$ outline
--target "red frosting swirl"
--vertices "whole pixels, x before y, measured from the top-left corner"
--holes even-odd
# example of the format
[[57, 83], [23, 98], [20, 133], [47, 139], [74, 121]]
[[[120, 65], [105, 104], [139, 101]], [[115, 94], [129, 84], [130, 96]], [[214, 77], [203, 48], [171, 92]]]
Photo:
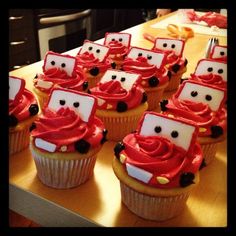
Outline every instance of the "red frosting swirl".
[[108, 45], [110, 49], [109, 55], [112, 56], [113, 59], [120, 58], [124, 59], [124, 57], [127, 53], [128, 49], [128, 47], [127, 47], [118, 41], [116, 40], [112, 41], [110, 41]]
[[86, 71], [91, 69], [95, 67], [97, 67], [99, 70], [99, 72], [104, 72], [108, 69], [111, 68], [111, 63], [112, 63], [110, 59], [106, 59], [104, 62], [100, 62], [98, 58], [94, 57], [93, 53], [85, 52], [81, 54], [78, 53], [76, 57], [77, 59], [79, 69], [80, 68], [84, 69]]
[[[75, 142], [83, 139], [90, 143], [91, 147], [95, 147], [99, 144], [102, 139], [103, 135], [104, 126], [101, 120], [95, 117], [94, 117], [93, 121], [89, 124], [82, 121], [80, 117], [74, 111], [67, 108], [62, 108], [55, 112], [49, 109], [50, 108], [45, 108], [42, 115], [35, 121], [36, 128], [31, 131], [32, 138], [40, 138], [56, 145], [56, 151], [61, 151], [61, 146], [66, 146], [67, 148], [66, 152], [72, 152], [76, 151], [75, 148]], [[65, 152], [65, 150], [62, 151]]]
[[9, 100], [9, 115], [14, 115], [18, 120], [19, 121], [23, 121], [30, 117], [30, 114], [29, 109], [32, 104], [37, 104], [37, 101], [33, 94], [33, 93], [26, 89], [25, 88], [20, 98], [13, 101], [14, 100]]
[[[86, 86], [84, 88], [84, 83], [87, 82], [85, 78], [85, 76], [83, 72], [80, 68], [77, 68], [76, 73], [74, 73], [71, 77], [67, 75], [66, 71], [62, 70], [59, 68], [52, 68], [45, 71], [44, 74], [38, 74], [36, 78], [34, 80], [34, 86], [44, 92], [49, 93], [50, 93], [54, 85], [55, 86], [59, 86], [63, 88], [66, 88], [78, 91], [82, 91], [85, 90]], [[38, 83], [41, 80], [47, 82], [51, 82], [54, 84], [50, 88], [46, 88], [40, 87]]]
[[197, 124], [199, 128], [203, 128], [205, 129], [200, 129], [199, 136], [201, 137], [210, 136], [211, 134], [211, 127], [216, 125], [222, 127], [225, 132], [226, 128], [226, 120], [227, 114], [225, 109], [223, 108], [218, 111], [212, 111], [208, 104], [193, 102], [189, 100], [181, 100], [176, 97], [176, 95], [173, 95], [171, 99], [168, 100], [168, 104], [166, 106], [167, 110], [163, 113], [170, 114], [171, 114], [177, 117], [181, 117], [185, 119], [193, 121]]
[[144, 90], [139, 86], [134, 85], [130, 91], [128, 91], [123, 88], [122, 87], [120, 82], [118, 81], [107, 81], [109, 82], [102, 83], [98, 83], [97, 86], [90, 89], [91, 93], [92, 94], [101, 99], [105, 102], [100, 104], [98, 101], [98, 107], [101, 109], [107, 109], [108, 103], [109, 105], [109, 109], [116, 110], [117, 104], [120, 100], [126, 103], [128, 107], [128, 109], [131, 109], [140, 105], [142, 101], [143, 97]]
[[[199, 144], [196, 143], [192, 149], [188, 152], [172, 143], [167, 139], [163, 137], [157, 136], [143, 136], [136, 134], [130, 134], [125, 137], [123, 141], [125, 148], [121, 153], [127, 157], [124, 162], [125, 164], [128, 163], [132, 165], [147, 171], [153, 175], [147, 184], [154, 187], [163, 188], [168, 188], [179, 187], [181, 183], [179, 183], [181, 174], [185, 173], [190, 172], [194, 174], [198, 171], [202, 161], [202, 153]], [[162, 177], [168, 179], [169, 183], [161, 184], [157, 179], [157, 177]]]
[[142, 81], [141, 83], [144, 88], [146, 87], [150, 87], [148, 80], [152, 77], [157, 77], [159, 81], [159, 84], [157, 85], [162, 85], [168, 82], [169, 80], [167, 75], [168, 71], [165, 67], [158, 69], [155, 65], [151, 65], [147, 62], [147, 58], [143, 57], [138, 57], [137, 59], [127, 58], [124, 60], [123, 67], [124, 71], [135, 72], [133, 73], [141, 74], [142, 76]]
[[191, 75], [190, 79], [206, 84], [214, 85], [215, 86], [221, 88], [225, 88], [226, 90], [227, 86], [227, 82], [223, 80], [223, 78], [219, 75], [211, 73], [203, 75], [199, 75], [191, 74]]

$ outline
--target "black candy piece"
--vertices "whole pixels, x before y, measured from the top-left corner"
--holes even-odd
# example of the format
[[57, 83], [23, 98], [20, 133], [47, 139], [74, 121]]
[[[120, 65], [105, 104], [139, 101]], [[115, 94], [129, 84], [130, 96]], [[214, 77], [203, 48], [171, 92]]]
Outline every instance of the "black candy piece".
[[195, 177], [195, 175], [191, 172], [188, 172], [181, 174], [180, 178], [179, 183], [181, 187], [187, 187], [189, 185], [194, 183], [193, 181]]
[[79, 153], [84, 154], [88, 152], [90, 147], [90, 142], [89, 144], [86, 140], [82, 139], [80, 140], [76, 142], [75, 142], [74, 146], [75, 144], [75, 148]]
[[30, 127], [29, 130], [30, 132], [34, 129], [36, 128], [36, 124], [33, 122]]
[[121, 151], [125, 149], [125, 147], [123, 143], [124, 142], [118, 142], [114, 148], [114, 153], [117, 159], [118, 158], [119, 160], [119, 155]]
[[12, 114], [10, 115], [9, 116], [9, 126], [11, 127], [15, 127], [18, 123], [18, 119]]
[[88, 87], [88, 81], [85, 81], [82, 86], [83, 86], [83, 91], [85, 91]]
[[143, 97], [141, 103], [145, 103], [147, 100], [147, 95], [145, 91], [143, 94]]
[[33, 116], [37, 114], [39, 110], [39, 108], [37, 104], [31, 104], [29, 108], [30, 117], [31, 116]]
[[153, 76], [150, 78], [149, 78], [148, 82], [151, 88], [152, 87], [156, 87], [159, 83], [159, 81], [157, 77]]
[[215, 125], [217, 126], [212, 126], [211, 129], [212, 134], [211, 135], [212, 138], [217, 138], [223, 134], [223, 128], [220, 126]]
[[89, 70], [89, 73], [94, 76], [97, 76], [99, 73], [99, 68], [97, 67], [93, 67], [93, 68]]
[[103, 133], [103, 136], [100, 142], [102, 144], [106, 142], [107, 140], [106, 135], [107, 137], [108, 130], [106, 129], [104, 129], [102, 135]]
[[112, 61], [111, 66], [114, 70], [116, 68], [116, 64], [117, 63], [113, 62]]
[[172, 66], [172, 69], [176, 74], [180, 68], [180, 65], [176, 64]]
[[166, 105], [168, 104], [168, 100], [166, 99], [164, 99], [161, 101], [160, 102], [161, 111], [166, 111], [167, 109]]
[[171, 71], [168, 71], [167, 75], [169, 79], [170, 82], [170, 80], [172, 75]]
[[127, 104], [125, 102], [121, 101], [120, 100], [117, 104], [116, 110], [118, 111], [116, 112], [125, 112], [128, 108]]

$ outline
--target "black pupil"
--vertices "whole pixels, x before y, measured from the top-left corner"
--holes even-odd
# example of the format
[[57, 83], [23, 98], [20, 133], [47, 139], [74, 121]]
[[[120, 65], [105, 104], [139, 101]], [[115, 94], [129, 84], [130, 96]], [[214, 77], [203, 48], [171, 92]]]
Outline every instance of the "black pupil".
[[100, 49], [97, 49], [96, 52], [99, 53], [100, 53]]
[[175, 48], [175, 44], [173, 44], [172, 43], [171, 48]]
[[163, 47], [167, 47], [167, 43], [165, 43], [164, 42]]
[[126, 80], [125, 77], [122, 77], [121, 80], [121, 82], [124, 82]]
[[138, 56], [142, 56], [142, 53], [139, 53]]
[[210, 95], [206, 95], [206, 97], [205, 97], [207, 101], [211, 101], [212, 100], [212, 96]]
[[112, 75], [112, 80], [115, 80], [117, 76], [116, 75]]
[[219, 69], [218, 72], [220, 74], [224, 73], [223, 72], [223, 69]]
[[113, 39], [112, 37], [112, 41], [115, 41], [114, 37]]
[[198, 95], [198, 92], [196, 91], [192, 91], [191, 94], [192, 97], [194, 97]]
[[73, 103], [74, 107], [77, 107], [75, 108], [79, 107], [79, 102], [75, 102]]
[[120, 43], [123, 39], [121, 38], [119, 38]]
[[60, 100], [60, 105], [65, 105], [65, 100]]
[[210, 66], [207, 70], [208, 72], [212, 72], [213, 70], [212, 66], [211, 68]]
[[149, 60], [152, 59], [152, 58], [153, 57], [148, 55], [147, 57]]
[[51, 65], [55, 65], [55, 61], [51, 61]]
[[91, 51], [92, 49], [91, 45], [88, 49], [89, 50]]
[[154, 130], [155, 130], [156, 133], [160, 133], [161, 131], [161, 127], [160, 126], [156, 126]]
[[225, 55], [225, 54], [222, 50], [220, 53], [221, 56]]
[[65, 63], [62, 63], [61, 66], [62, 67], [64, 68], [66, 65]]
[[172, 131], [171, 134], [172, 137], [174, 138], [178, 137], [178, 132], [176, 131]]

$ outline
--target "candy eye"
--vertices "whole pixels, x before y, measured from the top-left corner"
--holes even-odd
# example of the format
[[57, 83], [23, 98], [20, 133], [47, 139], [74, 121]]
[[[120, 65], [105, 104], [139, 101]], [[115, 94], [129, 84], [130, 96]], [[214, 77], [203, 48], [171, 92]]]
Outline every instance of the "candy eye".
[[174, 131], [171, 132], [171, 136], [174, 138], [177, 138], [179, 134], [178, 133], [178, 132], [174, 130]]
[[160, 133], [162, 129], [161, 128], [160, 126], [156, 126], [154, 130], [156, 133]]
[[61, 65], [62, 68], [66, 67], [66, 65], [67, 64], [63, 63]]
[[147, 58], [149, 60], [153, 59], [152, 58], [152, 56], [148, 55]]
[[115, 39], [113, 37], [111, 41], [115, 41]]
[[142, 56], [142, 53], [139, 53], [138, 56]]
[[116, 75], [112, 75], [112, 80], [115, 80], [117, 76]]
[[212, 96], [210, 95], [206, 95], [205, 98], [207, 101], [211, 101], [212, 100]]
[[75, 108], [79, 107], [80, 103], [78, 102], [74, 102], [73, 105]]
[[122, 41], [124, 40], [121, 38], [119, 38], [120, 43]]
[[221, 56], [224, 56], [225, 54], [224, 50], [223, 52], [222, 50], [220, 53]]
[[212, 72], [213, 70], [212, 66], [211, 68], [210, 66], [207, 70], [208, 72]]
[[223, 72], [223, 69], [219, 69], [218, 72], [220, 74], [224, 73]]
[[87, 49], [90, 51], [94, 48], [91, 46]]
[[97, 48], [96, 53], [100, 53], [100, 49], [98, 49]]
[[120, 81], [123, 82], [126, 80], [125, 76], [124, 78], [123, 76]]
[[164, 42], [163, 47], [167, 47], [167, 43], [165, 43]]
[[198, 94], [198, 92], [196, 91], [192, 91], [191, 94], [192, 97], [196, 97]]
[[172, 48], [174, 49], [176, 45], [174, 44], [172, 44], [171, 47]]
[[61, 106], [65, 105], [66, 101], [65, 103], [65, 100], [60, 100], [59, 103], [60, 101], [60, 105], [63, 105]]
[[55, 65], [55, 61], [51, 61], [51, 65], [55, 66], [53, 65]]

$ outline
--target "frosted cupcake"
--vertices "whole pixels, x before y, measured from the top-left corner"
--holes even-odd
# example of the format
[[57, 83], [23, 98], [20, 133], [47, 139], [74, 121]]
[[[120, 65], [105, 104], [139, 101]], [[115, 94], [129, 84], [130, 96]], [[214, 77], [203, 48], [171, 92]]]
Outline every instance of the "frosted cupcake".
[[82, 70], [77, 67], [77, 59], [74, 57], [68, 55], [64, 55], [52, 52], [48, 52], [45, 57], [44, 62], [43, 69], [43, 73], [37, 73], [34, 79], [34, 91], [38, 98], [41, 108], [47, 102], [50, 93], [53, 87], [59, 87], [71, 89], [77, 91], [86, 91], [87, 87], [88, 87], [88, 83]]
[[36, 98], [35, 98], [34, 94], [25, 88], [25, 80], [15, 77], [11, 76], [9, 79], [9, 154], [11, 155], [21, 151], [29, 146], [29, 142], [30, 128], [33, 122], [34, 121], [39, 110]]
[[111, 68], [115, 68], [115, 64], [113, 63], [111, 59], [108, 58], [109, 52], [109, 47], [89, 41], [90, 40], [85, 40], [84, 43], [76, 56], [78, 61], [78, 67], [82, 69], [84, 72], [89, 83], [89, 88], [96, 86], [96, 85], [100, 80], [102, 76], [103, 76], [107, 69]]
[[188, 61], [187, 60], [183, 55], [184, 48], [185, 44], [185, 41], [179, 39], [161, 38], [156, 38], [153, 50], [159, 52], [165, 52], [167, 55], [166, 64], [166, 68], [172, 73], [169, 75], [170, 79], [169, 84], [166, 88], [165, 91], [170, 91], [178, 89], [178, 87], [181, 81], [182, 76], [187, 70], [187, 65]]
[[210, 53], [209, 58], [215, 60], [222, 61], [227, 63], [227, 46], [215, 45], [214, 45]]
[[130, 47], [131, 35], [132, 34], [126, 33], [106, 33], [105, 36], [104, 45], [108, 46], [110, 48], [109, 55], [108, 57], [114, 62], [116, 66], [115, 69], [121, 69], [125, 58]]
[[174, 217], [180, 214], [184, 209], [188, 198], [193, 188], [196, 187], [199, 181], [199, 168], [202, 162], [202, 154], [200, 146], [196, 141], [198, 132], [198, 128], [193, 123], [152, 112], [145, 112], [140, 122], [136, 133], [129, 134], [120, 142], [114, 148], [115, 157], [113, 161], [113, 170], [120, 182], [121, 194], [122, 202], [127, 206], [130, 211], [143, 218], [150, 220], [163, 221]]
[[123, 66], [123, 70], [139, 74], [142, 76], [141, 80], [141, 84], [145, 90], [147, 94], [148, 100], [148, 110], [154, 110], [159, 108], [159, 101], [161, 100], [164, 90], [168, 86], [169, 82], [168, 71], [165, 67], [166, 56], [165, 53], [160, 53], [145, 49], [135, 47], [131, 47], [124, 62]]
[[31, 127], [31, 138], [30, 147], [37, 170], [37, 174], [40, 180], [46, 185], [55, 188], [63, 189], [75, 187], [87, 181], [92, 175], [96, 160], [97, 154], [106, 140], [106, 131], [102, 121], [95, 116], [96, 106], [96, 98], [90, 95], [66, 89], [54, 88], [51, 93], [47, 106], [45, 106], [41, 114]]
[[172, 115], [175, 117], [180, 117], [187, 120], [194, 121], [199, 128], [198, 142], [201, 146], [203, 152], [203, 156], [207, 165], [215, 158], [218, 144], [224, 140], [226, 136], [227, 120], [227, 112], [223, 106], [225, 101], [226, 95], [224, 89], [217, 88], [211, 85], [205, 85], [201, 83], [192, 81], [185, 81], [179, 88], [179, 90], [173, 95], [171, 99], [162, 101], [161, 104], [164, 114]]
[[109, 140], [117, 141], [121, 140], [127, 134], [135, 130], [137, 126], [138, 122], [144, 111], [146, 111], [148, 107], [147, 100], [147, 96], [143, 88], [140, 86], [141, 76], [138, 74], [116, 70], [110, 70], [112, 69], [106, 71], [100, 82], [99, 82], [96, 87], [91, 88], [89, 91], [92, 95], [96, 96], [98, 100], [98, 108], [95, 114], [104, 122], [105, 126], [108, 131], [108, 136], [107, 136]]

